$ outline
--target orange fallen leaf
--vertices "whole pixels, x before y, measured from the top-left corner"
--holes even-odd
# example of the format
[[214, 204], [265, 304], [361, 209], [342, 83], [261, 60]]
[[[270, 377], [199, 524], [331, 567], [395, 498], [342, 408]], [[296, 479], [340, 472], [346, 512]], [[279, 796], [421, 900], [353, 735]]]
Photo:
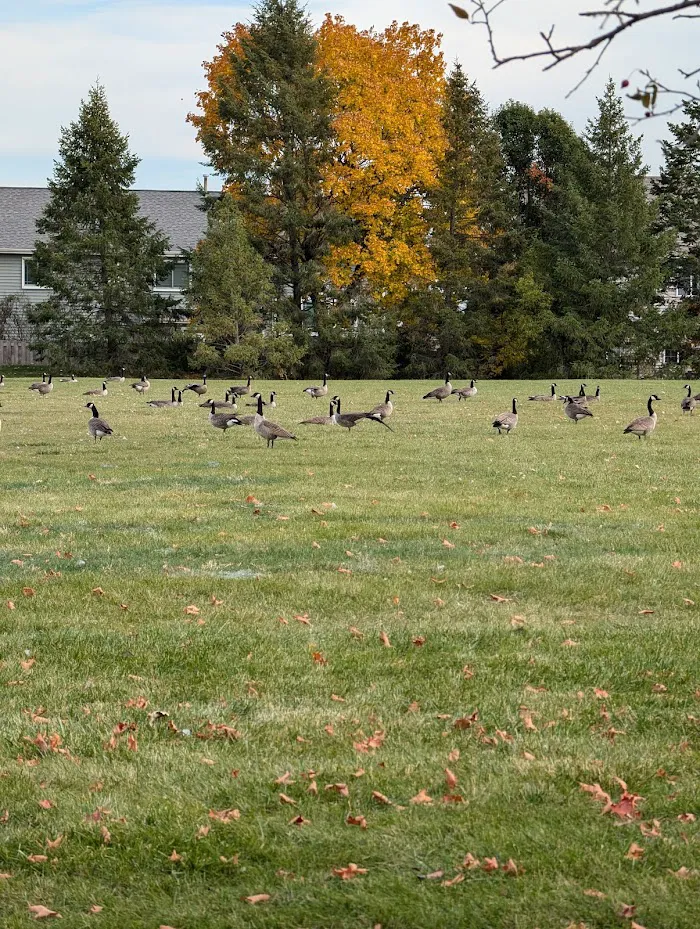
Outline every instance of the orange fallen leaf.
[[38, 805], [45, 810], [49, 810], [53, 808], [55, 804], [51, 801], [47, 799], [43, 799], [38, 801]]
[[685, 823], [691, 823], [696, 821], [696, 815], [692, 813], [682, 813], [677, 816], [678, 821]]
[[191, 615], [195, 616], [200, 614], [200, 609], [196, 605], [192, 604], [185, 607], [183, 612], [187, 615]]
[[284, 793], [280, 793], [279, 798], [280, 802], [284, 804], [295, 806], [297, 805], [295, 800]]
[[467, 870], [473, 870], [480, 867], [480, 863], [479, 859], [474, 856], [469, 852], [465, 856], [463, 862], [462, 867]]
[[453, 772], [449, 768], [445, 768], [444, 771], [446, 784], [449, 790], [453, 790], [456, 786], [458, 782], [457, 778]]
[[62, 918], [61, 914], [48, 908], [43, 905], [28, 905], [29, 912], [32, 914], [35, 920], [54, 917], [57, 918]]
[[644, 609], [639, 611], [639, 615], [650, 615], [654, 614], [655, 611], [650, 609]]
[[48, 861], [48, 856], [41, 854], [33, 854], [27, 856], [27, 861], [34, 863], [44, 863]]
[[326, 785], [324, 789], [327, 791], [333, 791], [337, 793], [341, 796], [346, 798], [349, 797], [349, 790], [346, 783], [335, 783]]
[[482, 865], [482, 869], [487, 872], [497, 871], [499, 869], [498, 860], [494, 857], [485, 857]]
[[58, 848], [61, 844], [64, 838], [62, 834], [57, 836], [55, 840], [50, 840], [47, 836], [46, 841], [46, 845], [47, 849], [52, 850]]
[[388, 797], [378, 791], [374, 790], [372, 792], [372, 797], [378, 802], [387, 805], [392, 805], [392, 801], [390, 801]]
[[359, 639], [364, 638], [364, 634], [360, 630], [353, 626], [350, 626], [349, 630], [354, 638]]
[[384, 646], [388, 648], [392, 647], [388, 636], [386, 632], [382, 631], [379, 636], [380, 640]]
[[455, 762], [459, 760], [460, 756], [460, 749], [454, 749], [449, 752], [448, 759], [451, 762]]
[[446, 887], [453, 886], [460, 883], [464, 881], [465, 877], [463, 873], [457, 873], [453, 878], [441, 881], [441, 886]]
[[95, 904], [90, 907], [88, 912], [91, 914], [97, 914], [101, 912], [104, 908], [103, 906], [97, 905]]
[[604, 893], [595, 889], [585, 889], [583, 892], [584, 895], [600, 899], [607, 899], [607, 895]]
[[[210, 818], [221, 822], [228, 823], [239, 820], [241, 815], [240, 811], [238, 809], [228, 808], [230, 809], [218, 810], [210, 809], [208, 814]], [[199, 827], [201, 828], [206, 828], [208, 833], [208, 827]]]
[[417, 647], [423, 646], [426, 641], [426, 636], [417, 636], [412, 639], [412, 643]]
[[496, 594], [490, 594], [489, 599], [497, 603], [511, 602], [510, 598], [506, 598]]
[[348, 815], [346, 818], [346, 824], [352, 826], [358, 826], [363, 829], [368, 829], [367, 823], [365, 817], [361, 815], [357, 816], [353, 815]]
[[589, 784], [580, 783], [580, 789], [592, 795], [593, 799], [608, 804], [611, 800], [610, 795], [602, 789], [602, 787], [597, 782], [591, 785]]
[[640, 860], [644, 856], [645, 850], [642, 846], [634, 842], [632, 842], [628, 851], [624, 858], [631, 860]]
[[304, 819], [304, 816], [298, 815], [290, 820], [288, 824], [299, 826], [310, 825], [310, 820]]
[[453, 728], [460, 730], [470, 729], [478, 719], [479, 715], [478, 710], [475, 710], [471, 715], [458, 718], [453, 722]]
[[426, 793], [425, 789], [420, 789], [417, 795], [411, 798], [409, 802], [414, 805], [431, 805], [433, 802], [432, 798]]
[[360, 868], [354, 863], [350, 862], [347, 867], [334, 867], [332, 870], [332, 874], [338, 877], [342, 880], [349, 880], [367, 873], [367, 869]]
[[127, 736], [127, 746], [128, 750], [134, 752], [138, 751], [138, 743], [136, 737], [130, 731]]
[[27, 597], [32, 597], [34, 596], [36, 592], [34, 588], [28, 587], [24, 587], [22, 591], [24, 596]]
[[570, 638], [565, 640], [560, 644], [565, 647], [578, 647], [579, 644], [580, 643]]
[[313, 661], [318, 664], [323, 666], [328, 664], [327, 660], [322, 653], [318, 651], [314, 651], [311, 656]]
[[11, 873], [7, 872], [0, 872], [0, 880], [11, 879], [13, 875]]
[[454, 549], [455, 547], [454, 543], [453, 543], [446, 539], [442, 539], [442, 545], [447, 548], [450, 549]]
[[294, 782], [292, 779], [292, 774], [290, 771], [286, 771], [283, 775], [280, 776], [273, 782], [277, 785], [284, 785], [293, 784]]
[[100, 828], [101, 837], [104, 844], [107, 845], [111, 844], [111, 834], [105, 825], [102, 825]]
[[14, 610], [15, 608], [15, 603], [11, 600], [8, 599], [6, 602], [6, 605], [9, 610]]
[[502, 866], [502, 871], [507, 874], [513, 876], [517, 876], [521, 873], [523, 869], [516, 864], [512, 858], [509, 858], [507, 862]]
[[169, 860], [174, 862], [178, 862], [182, 860], [182, 856], [174, 849], [173, 849], [169, 857]]
[[271, 899], [271, 895], [264, 893], [256, 894], [240, 898], [248, 904], [255, 905], [269, 901]]

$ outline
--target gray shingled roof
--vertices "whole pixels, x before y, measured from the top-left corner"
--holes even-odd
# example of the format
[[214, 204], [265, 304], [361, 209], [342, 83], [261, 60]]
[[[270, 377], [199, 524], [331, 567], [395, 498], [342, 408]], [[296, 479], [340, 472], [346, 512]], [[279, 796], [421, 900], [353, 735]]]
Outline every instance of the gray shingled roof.
[[[142, 213], [152, 220], [169, 239], [171, 252], [193, 248], [202, 237], [206, 229], [206, 215], [198, 208], [201, 203], [201, 195], [195, 191], [138, 190]], [[0, 251], [31, 253], [37, 236], [35, 224], [49, 197], [47, 188], [0, 187]]]

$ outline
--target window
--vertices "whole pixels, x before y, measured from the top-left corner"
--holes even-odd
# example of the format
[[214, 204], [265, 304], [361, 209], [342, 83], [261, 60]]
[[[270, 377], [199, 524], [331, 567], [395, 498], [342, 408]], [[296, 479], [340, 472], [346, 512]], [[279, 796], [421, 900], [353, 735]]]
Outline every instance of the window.
[[186, 262], [176, 262], [173, 266], [166, 274], [156, 280], [155, 287], [158, 290], [176, 290], [180, 291], [186, 289], [189, 283], [189, 269]]
[[37, 263], [33, 258], [27, 257], [22, 257], [22, 289], [44, 289], [38, 284], [37, 271]]

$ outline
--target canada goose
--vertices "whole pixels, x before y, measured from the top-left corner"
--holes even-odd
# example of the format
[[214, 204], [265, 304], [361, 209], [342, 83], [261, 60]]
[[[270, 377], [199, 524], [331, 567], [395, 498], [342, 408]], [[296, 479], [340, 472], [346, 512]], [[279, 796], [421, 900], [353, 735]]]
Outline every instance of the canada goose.
[[334, 412], [335, 408], [334, 401], [331, 401], [329, 407], [329, 416], [317, 416], [300, 422], [299, 424], [310, 424], [327, 426], [328, 425], [335, 425]]
[[641, 439], [643, 435], [648, 438], [649, 434], [654, 431], [657, 421], [657, 415], [652, 406], [653, 401], [660, 401], [659, 395], [654, 394], [649, 397], [647, 406], [648, 410], [648, 416], [639, 417], [631, 422], [625, 429], [623, 434], [632, 434], [636, 435]]
[[244, 425], [236, 415], [229, 412], [217, 413], [215, 410], [215, 403], [211, 398], [207, 404], [210, 408], [209, 419], [210, 424], [214, 427], [225, 431], [231, 427]]
[[475, 385], [475, 381], [472, 379], [469, 387], [465, 387], [452, 390], [452, 394], [456, 394], [458, 396], [458, 400], [465, 399], [475, 396], [478, 392], [478, 390]]
[[222, 401], [208, 400], [198, 406], [202, 408], [209, 407], [207, 408], [212, 408], [212, 402], [216, 409], [230, 409], [236, 412], [237, 408], [237, 404], [234, 399], [231, 403], [230, 397], [231, 395], [229, 389], [225, 393], [225, 399]]
[[393, 404], [389, 397], [395, 393], [392, 389], [386, 391], [385, 401], [375, 406], [370, 412], [370, 416], [374, 418], [379, 417], [382, 421], [382, 422], [389, 418], [393, 413]]
[[697, 404], [696, 399], [692, 395], [692, 387], [688, 384], [684, 385], [684, 387], [687, 391], [687, 396], [681, 400], [681, 408], [682, 412], [688, 412], [692, 415], [693, 411]]
[[78, 383], [78, 380], [74, 374], [73, 374], [69, 377], [64, 377], [60, 379], [62, 383]]
[[251, 393], [251, 384], [252, 378], [249, 374], [246, 385], [240, 386], [236, 386], [229, 388], [230, 395], [234, 398], [247, 395]]
[[176, 400], [175, 398], [176, 390], [173, 386], [171, 389], [171, 396], [170, 400], [152, 400], [147, 402], [147, 405], [154, 408], [161, 408], [172, 407], [176, 405]]
[[278, 424], [268, 420], [263, 417], [263, 403], [262, 396], [258, 394], [258, 403], [257, 412], [254, 417], [252, 425], [257, 434], [267, 440], [267, 447], [274, 447], [275, 440], [280, 439], [297, 441], [297, 437]]
[[548, 402], [552, 401], [556, 399], [556, 383], [552, 383], [551, 388], [551, 393], [547, 394], [533, 395], [528, 397], [528, 401]]
[[601, 389], [599, 384], [596, 388], [595, 394], [586, 396], [586, 401], [591, 402], [599, 401], [601, 394]]
[[102, 387], [90, 390], [83, 393], [84, 396], [107, 396], [107, 383], [103, 380]]
[[324, 372], [323, 378], [323, 382], [321, 386], [313, 386], [303, 389], [303, 393], [307, 394], [314, 399], [327, 395], [328, 391], [328, 387], [327, 382], [329, 375]]
[[447, 372], [444, 384], [424, 395], [422, 399], [437, 399], [440, 403], [445, 399], [451, 395], [453, 390], [450, 381], [451, 372]]
[[45, 383], [46, 382], [47, 374], [43, 372], [42, 377], [42, 381], [38, 382], [34, 382], [30, 385], [28, 389], [31, 390], [37, 390], [40, 385]]
[[509, 412], [505, 412], [496, 417], [492, 422], [492, 426], [498, 430], [499, 436], [504, 433], [508, 434], [518, 425], [517, 399], [513, 397], [512, 404], [512, 410]]
[[100, 418], [97, 408], [93, 402], [88, 402], [85, 407], [92, 410], [92, 416], [88, 423], [89, 434], [94, 438], [95, 442], [99, 439], [113, 434], [113, 430], [106, 421]]
[[190, 384], [185, 387], [184, 390], [190, 390], [200, 396], [206, 394], [207, 390], [207, 374], [208, 373], [204, 372], [203, 377], [203, 381], [201, 384], [197, 383]]
[[[272, 391], [270, 395], [270, 401], [263, 401], [263, 406], [268, 406], [271, 408], [276, 408], [276, 392]], [[252, 396], [255, 398], [253, 402], [246, 403], [246, 406], [251, 407], [258, 407], [258, 398], [262, 396], [259, 392], [255, 392]]]
[[183, 403], [182, 390], [178, 390], [178, 396], [173, 405], [176, 407], [182, 407]]
[[142, 394], [150, 389], [150, 382], [145, 375], [142, 375], [140, 381], [131, 384], [131, 388], [136, 390], [138, 393]]
[[349, 430], [355, 427], [357, 423], [364, 419], [376, 422], [381, 424], [391, 431], [393, 430], [381, 417], [370, 412], [359, 412], [341, 413], [341, 401], [339, 396], [334, 396], [333, 399], [336, 405], [335, 411], [333, 415], [334, 423]]
[[35, 389], [38, 393], [44, 397], [50, 393], [53, 389], [52, 375], [50, 373], [48, 381], [43, 383], [39, 383]]
[[116, 375], [108, 377], [107, 380], [109, 382], [118, 382], [123, 383], [125, 380], [125, 368], [121, 366], [120, 371], [120, 375]]
[[4, 388], [5, 386], [5, 378], [4, 374], [2, 375], [0, 375], [0, 389]]
[[565, 399], [564, 414], [577, 424], [582, 419], [593, 416], [592, 412], [580, 403], [577, 398], [573, 398], [568, 395]]

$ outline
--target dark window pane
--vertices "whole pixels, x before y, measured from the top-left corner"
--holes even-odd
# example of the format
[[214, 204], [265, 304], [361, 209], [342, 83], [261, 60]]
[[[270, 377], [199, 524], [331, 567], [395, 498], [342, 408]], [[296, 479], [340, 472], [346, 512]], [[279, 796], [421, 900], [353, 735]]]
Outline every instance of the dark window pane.
[[186, 289], [189, 283], [188, 274], [188, 269], [186, 263], [179, 263], [174, 266], [173, 273], [173, 287], [180, 289]]
[[24, 286], [38, 286], [37, 275], [37, 269], [36, 262], [31, 259], [25, 259], [23, 263], [24, 271]]
[[161, 288], [172, 288], [172, 272], [168, 272], [161, 277], [157, 278], [156, 287]]

